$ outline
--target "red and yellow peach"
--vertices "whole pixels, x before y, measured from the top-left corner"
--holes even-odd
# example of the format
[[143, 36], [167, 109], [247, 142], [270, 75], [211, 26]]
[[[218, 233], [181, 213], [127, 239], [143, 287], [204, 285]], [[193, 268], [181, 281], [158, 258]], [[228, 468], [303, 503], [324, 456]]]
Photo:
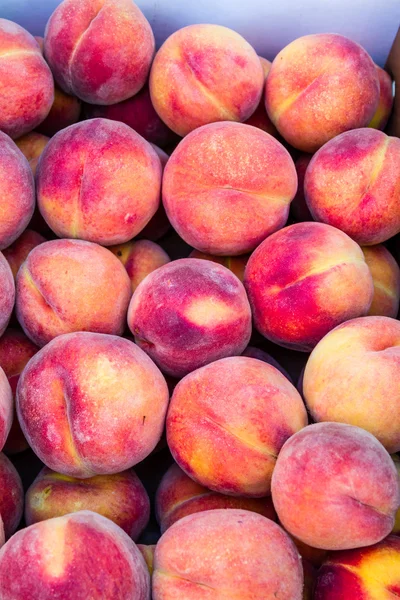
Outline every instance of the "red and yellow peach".
[[158, 244], [148, 240], [140, 240], [138, 241], [132, 241], [121, 245], [110, 247], [109, 250], [116, 256], [117, 256], [126, 269], [131, 283], [133, 293], [144, 278], [150, 273], [171, 261], [168, 255]]
[[39, 159], [43, 151], [49, 140], [47, 136], [40, 134], [35, 131], [27, 134], [23, 136], [15, 141], [16, 144], [27, 159], [34, 175], [35, 175]]
[[375, 113], [372, 119], [369, 123], [368, 126], [375, 129], [384, 130], [391, 114], [393, 105], [393, 84], [392, 79], [388, 72], [376, 65], [376, 68], [380, 86], [380, 94], [379, 103]]
[[367, 315], [378, 315], [396, 318], [399, 310], [400, 292], [400, 268], [393, 256], [383, 245], [362, 247], [365, 260], [370, 270], [372, 276], [374, 287], [374, 294], [371, 306]]
[[151, 577], [153, 573], [153, 569], [154, 557], [156, 545], [150, 545], [138, 544], [137, 546], [141, 553], [144, 559], [150, 575]]
[[16, 240], [2, 252], [7, 261], [11, 269], [14, 278], [15, 280], [20, 267], [27, 258], [29, 254], [33, 249], [46, 241], [46, 239], [40, 234], [30, 229], [26, 229], [17, 240]]
[[197, 250], [194, 250], [190, 253], [189, 258], [194, 258], [206, 260], [220, 264], [231, 270], [243, 283], [245, 268], [249, 257], [247, 255], [241, 256], [216, 256], [208, 254], [203, 253]]

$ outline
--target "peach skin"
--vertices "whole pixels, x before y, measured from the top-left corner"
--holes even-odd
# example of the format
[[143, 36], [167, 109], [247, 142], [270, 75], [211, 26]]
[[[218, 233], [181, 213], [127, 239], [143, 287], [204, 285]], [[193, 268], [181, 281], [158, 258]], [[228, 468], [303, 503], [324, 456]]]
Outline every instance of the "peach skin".
[[47, 241], [42, 235], [30, 229], [26, 229], [17, 240], [16, 240], [8, 247], [4, 249], [3, 254], [7, 261], [11, 269], [14, 278], [15, 280], [20, 267], [27, 258], [29, 253], [36, 247]]
[[215, 263], [198, 259], [180, 259], [163, 266], [149, 274], [139, 285], [132, 297], [128, 313], [128, 324], [137, 344], [153, 359], [163, 372], [177, 378], [182, 377], [195, 369], [220, 358], [240, 354], [247, 346], [251, 333], [251, 311], [243, 285], [233, 273], [224, 267]]
[[150, 577], [144, 560], [138, 548], [125, 532], [108, 519], [90, 511], [81, 511], [76, 513], [38, 523], [20, 531], [11, 538], [0, 551], [0, 568], [2, 575], [0, 582], [0, 597], [12, 600], [30, 600], [34, 598], [42, 600], [66, 599], [117, 600], [150, 600]]
[[0, 336], [4, 333], [10, 320], [11, 315], [14, 307], [15, 299], [15, 285], [12, 271], [4, 255], [0, 251]]
[[[265, 87], [260, 100], [260, 101], [256, 109], [253, 113], [245, 122], [247, 124], [258, 128], [263, 130], [271, 135], [275, 137], [279, 137], [278, 131], [270, 119], [267, 113], [265, 105]], [[259, 57], [261, 63], [263, 68], [264, 76], [265, 82], [272, 65], [272, 63], [263, 57]]]
[[248, 255], [240, 256], [225, 257], [221, 256], [215, 256], [203, 253], [197, 250], [194, 250], [190, 253], [189, 258], [194, 258], [206, 260], [220, 264], [224, 266], [230, 270], [243, 282], [245, 269], [249, 256]]
[[310, 356], [304, 373], [303, 390], [305, 400], [312, 417], [316, 421], [341, 422], [360, 427], [372, 433], [391, 454], [400, 450], [400, 415], [399, 411], [400, 393], [396, 383], [399, 376], [400, 364], [400, 322], [394, 319], [378, 316], [370, 316], [348, 321], [335, 329], [322, 339]]
[[304, 185], [307, 204], [314, 219], [334, 226], [343, 231], [361, 245], [366, 246], [378, 244], [387, 240], [400, 232], [400, 139], [388, 136], [382, 132], [374, 129], [365, 128], [351, 131], [342, 134], [329, 142], [314, 155], [307, 169]]
[[34, 175], [35, 175], [39, 159], [43, 151], [49, 140], [47, 136], [41, 134], [33, 131], [20, 138], [15, 141], [16, 144], [27, 159]]
[[360, 428], [340, 423], [319, 423], [308, 426], [291, 437], [284, 445], [278, 457], [272, 477], [272, 498], [279, 520], [288, 532], [303, 542], [315, 548], [330, 550], [344, 550], [371, 545], [380, 541], [392, 531], [395, 515], [400, 503], [400, 488], [396, 469], [390, 456], [374, 436]]
[[[397, 535], [400, 536], [400, 506], [395, 517], [395, 522], [392, 533]], [[394, 462], [398, 474], [399, 480], [399, 485], [400, 483], [400, 457], [397, 455], [393, 455], [392, 458]]]
[[124, 331], [127, 311], [131, 294], [131, 284], [125, 269], [118, 259], [108, 250], [96, 244], [79, 240], [53, 240], [40, 245], [32, 250], [18, 272], [17, 281], [17, 297], [16, 310], [18, 319], [27, 336], [38, 346], [43, 346], [58, 335], [78, 331], [85, 331], [121, 335]]
[[255, 599], [272, 600], [276, 598], [283, 600], [301, 600], [303, 588], [303, 571], [300, 558], [292, 541], [277, 524], [262, 516], [245, 510], [231, 509], [227, 510], [213, 510], [190, 515], [178, 521], [163, 534], [155, 549], [153, 581], [153, 600], [171, 600], [178, 597], [187, 600], [214, 600], [230, 599], [251, 600]]
[[37, 190], [38, 206], [43, 217], [58, 237], [83, 239], [105, 245], [119, 244], [129, 241], [141, 231], [155, 213], [160, 203], [162, 168], [157, 154], [153, 147], [127, 125], [106, 119], [92, 119], [71, 126], [55, 135], [46, 147], [37, 170]]
[[168, 254], [157, 244], [148, 240], [140, 240], [138, 241], [132, 241], [121, 245], [110, 247], [109, 250], [116, 256], [117, 256], [126, 269], [131, 283], [133, 293], [144, 278], [149, 274], [158, 268], [170, 262]]
[[191, 133], [178, 146], [172, 154], [165, 169], [163, 183], [163, 202], [170, 222], [180, 236], [190, 245], [203, 253], [227, 256], [244, 254], [253, 250], [269, 235], [284, 226], [287, 220], [290, 203], [297, 191], [297, 177], [294, 164], [287, 150], [273, 137], [261, 130], [241, 123], [222, 122], [204, 126]]
[[3, 369], [0, 366], [0, 450], [2, 450], [5, 444], [11, 428], [13, 417], [13, 397], [11, 388]]
[[168, 388], [163, 376], [147, 355], [131, 341], [115, 336], [82, 332], [60, 336], [48, 344], [32, 358], [20, 376], [17, 391], [17, 414], [23, 431], [32, 448], [46, 466], [59, 473], [83, 479], [97, 475], [110, 475], [128, 469], [148, 456], [160, 440], [163, 430], [169, 397]]
[[175, 386], [167, 416], [167, 440], [172, 456], [184, 472], [201, 485], [219, 493], [250, 498], [259, 498], [270, 494], [271, 476], [280, 450], [287, 439], [307, 425], [307, 414], [301, 397], [292, 384], [277, 369], [266, 363], [249, 357], [229, 357], [212, 363], [187, 375]]
[[55, 80], [64, 92], [74, 95], [86, 102], [105, 105], [117, 103], [133, 96], [142, 88], [146, 81], [154, 54], [155, 44], [152, 29], [141, 11], [132, 0], [65, 0], [56, 7], [47, 24], [44, 39], [44, 55], [52, 70]]
[[292, 42], [281, 51], [274, 60], [266, 81], [265, 100], [268, 115], [280, 133], [290, 145], [304, 152], [313, 153], [329, 140], [345, 131], [367, 126], [373, 117], [378, 106], [380, 90], [378, 75], [374, 63], [366, 51], [356, 43], [346, 37], [336, 34], [324, 33], [304, 36]]
[[11, 462], [4, 454], [0, 453], [0, 515], [3, 523], [5, 538], [8, 539], [14, 534], [21, 520], [23, 510], [24, 494], [21, 479], [17, 471]]
[[377, 245], [362, 248], [365, 260], [370, 270], [372, 276], [374, 287], [374, 293], [373, 300], [368, 315], [376, 315], [396, 318], [399, 311], [400, 291], [400, 268], [393, 256], [383, 245]]
[[306, 222], [292, 225], [272, 235], [263, 242], [251, 256], [247, 264], [244, 282], [252, 309], [254, 323], [259, 332], [269, 340], [282, 346], [305, 352], [309, 351], [332, 329], [343, 321], [367, 314], [372, 302], [374, 290], [372, 277], [360, 247], [349, 237], [338, 229], [320, 223]]
[[304, 181], [307, 168], [313, 155], [303, 153], [299, 156], [295, 163], [298, 180], [298, 190], [291, 204], [290, 209], [291, 214], [297, 222], [313, 221], [312, 217], [307, 205], [304, 192]]
[[387, 124], [391, 114], [393, 106], [393, 84], [392, 79], [388, 72], [376, 65], [376, 68], [380, 86], [380, 94], [379, 103], [375, 113], [372, 119], [367, 126], [375, 129], [384, 130]]

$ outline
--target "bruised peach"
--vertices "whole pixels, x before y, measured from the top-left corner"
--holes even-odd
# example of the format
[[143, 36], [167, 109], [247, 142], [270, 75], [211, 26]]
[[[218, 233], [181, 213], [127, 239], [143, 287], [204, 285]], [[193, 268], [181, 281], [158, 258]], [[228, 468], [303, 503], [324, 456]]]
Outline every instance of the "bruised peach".
[[378, 315], [396, 318], [399, 310], [400, 292], [400, 269], [396, 261], [390, 252], [382, 245], [363, 247], [364, 257], [372, 276], [374, 287], [374, 293], [373, 300], [368, 315]]
[[31, 132], [15, 141], [16, 144], [27, 159], [34, 175], [36, 173], [37, 165], [40, 157], [43, 151], [49, 140], [50, 139], [46, 136], [36, 132]]
[[4, 527], [5, 538], [9, 538], [16, 530], [21, 520], [23, 509], [23, 503], [24, 499], [23, 490], [21, 479], [17, 471], [11, 462], [4, 454], [0, 453], [0, 514]]
[[390, 75], [382, 68], [376, 65], [376, 68], [380, 86], [380, 94], [379, 103], [375, 113], [371, 121], [369, 122], [368, 127], [375, 128], [375, 129], [384, 130], [391, 114], [393, 105], [393, 83]]
[[307, 168], [313, 155], [307, 154], [301, 154], [295, 162], [295, 164], [298, 180], [298, 190], [290, 206], [291, 213], [296, 221], [301, 222], [313, 220], [307, 205], [304, 192], [304, 181]]
[[190, 253], [189, 258], [194, 258], [206, 260], [220, 264], [231, 270], [243, 283], [245, 268], [249, 257], [247, 255], [243, 256], [233, 256], [231, 257], [215, 256], [203, 253], [197, 250], [194, 250]]
[[0, 336], [3, 334], [8, 324], [14, 307], [15, 297], [15, 286], [12, 271], [4, 255], [0, 251]]
[[26, 229], [17, 240], [16, 240], [8, 247], [4, 249], [3, 254], [7, 261], [11, 269], [14, 279], [16, 279], [17, 274], [21, 266], [25, 261], [32, 249], [47, 241], [44, 237], [35, 231], [30, 229]]
[[157, 244], [148, 240], [140, 240], [138, 241], [133, 241], [117, 246], [110, 247], [109, 250], [118, 257], [124, 266], [129, 276], [133, 293], [141, 281], [150, 273], [162, 266], [170, 262], [168, 254]]
[[[245, 122], [247, 124], [258, 128], [263, 130], [271, 135], [275, 137], [279, 137], [279, 135], [276, 128], [270, 119], [267, 113], [265, 105], [265, 95], [263, 91], [260, 101], [256, 109], [253, 113]], [[263, 68], [264, 76], [265, 81], [267, 77], [272, 65], [272, 63], [263, 57], [259, 57]]]

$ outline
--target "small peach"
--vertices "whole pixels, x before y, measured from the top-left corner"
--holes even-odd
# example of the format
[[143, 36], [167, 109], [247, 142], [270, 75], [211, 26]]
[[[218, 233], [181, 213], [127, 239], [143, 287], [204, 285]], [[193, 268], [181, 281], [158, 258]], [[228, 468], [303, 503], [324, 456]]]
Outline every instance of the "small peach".
[[141, 240], [137, 241], [133, 241], [117, 246], [110, 247], [109, 249], [114, 255], [118, 257], [121, 262], [124, 266], [129, 276], [133, 292], [149, 273], [170, 262], [168, 254], [157, 244], [148, 240]]
[[366, 263], [370, 270], [372, 276], [374, 287], [374, 294], [371, 306], [367, 315], [378, 315], [396, 318], [399, 311], [400, 293], [400, 269], [396, 261], [390, 252], [382, 245], [362, 247]]

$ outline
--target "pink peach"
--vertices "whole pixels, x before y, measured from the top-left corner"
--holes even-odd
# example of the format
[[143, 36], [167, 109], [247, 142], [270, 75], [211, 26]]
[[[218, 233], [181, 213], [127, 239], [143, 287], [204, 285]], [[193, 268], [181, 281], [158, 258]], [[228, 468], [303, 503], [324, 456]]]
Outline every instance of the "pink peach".
[[3, 449], [11, 428], [13, 417], [13, 399], [11, 387], [5, 374], [2, 368], [0, 366], [0, 450]]
[[0, 336], [3, 334], [8, 324], [14, 307], [15, 297], [15, 286], [12, 271], [4, 255], [0, 251]]

